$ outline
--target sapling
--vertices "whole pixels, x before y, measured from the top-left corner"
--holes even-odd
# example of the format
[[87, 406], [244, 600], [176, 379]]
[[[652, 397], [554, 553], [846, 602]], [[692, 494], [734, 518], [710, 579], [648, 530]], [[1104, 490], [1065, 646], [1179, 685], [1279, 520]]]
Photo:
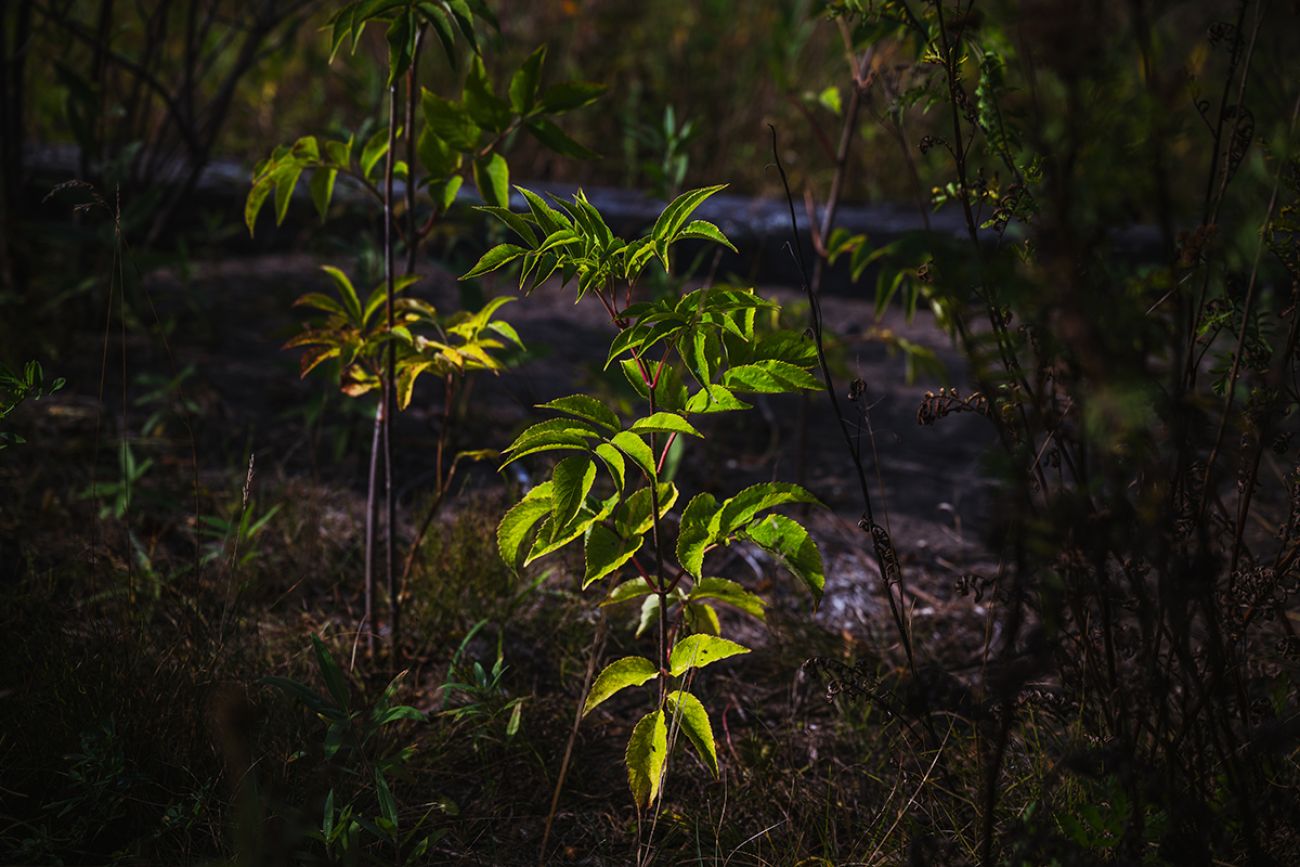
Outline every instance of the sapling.
[[[426, 372], [443, 379], [444, 405], [449, 408], [464, 376], [472, 370], [500, 370], [506, 344], [523, 345], [507, 322], [492, 318], [504, 299], [493, 300], [477, 313], [440, 314], [428, 304], [400, 293], [413, 282], [417, 248], [453, 205], [467, 175], [485, 202], [503, 208], [508, 205], [509, 168], [500, 148], [521, 130], [562, 155], [585, 157], [591, 153], [564, 134], [551, 118], [592, 102], [604, 88], [576, 80], [542, 88], [545, 46], [535, 50], [512, 76], [505, 94], [496, 93], [479, 53], [478, 28], [484, 23], [497, 30], [497, 21], [482, 0], [362, 0], [345, 6], [331, 18], [331, 58], [347, 43], [354, 52], [367, 25], [383, 27], [388, 47], [387, 122], [362, 144], [354, 138], [301, 137], [290, 146], [280, 146], [255, 168], [244, 216], [251, 234], [261, 209], [273, 198], [277, 224], [284, 221], [298, 182], [307, 174], [309, 196], [323, 220], [328, 214], [339, 175], [348, 179], [382, 207], [385, 281], [363, 304], [343, 272], [328, 268], [339, 290], [338, 299], [312, 292], [298, 300], [326, 314], [324, 326], [303, 331], [289, 345], [311, 347], [303, 356], [303, 375], [326, 360], [339, 360], [342, 389], [352, 397], [378, 390], [368, 487], [365, 616], [368, 645], [374, 649], [376, 578], [373, 570], [379, 469], [382, 461], [384, 484], [385, 567], [389, 605], [389, 638], [394, 654], [398, 653], [401, 591], [393, 558], [394, 511], [389, 433], [392, 416], [410, 402], [414, 383]], [[455, 70], [458, 40], [468, 43], [471, 56], [454, 98], [446, 98], [417, 85], [420, 50], [426, 32], [436, 36]], [[452, 476], [441, 467], [450, 426], [449, 409], [439, 434], [436, 504], [441, 503]], [[399, 240], [406, 245], [405, 274], [396, 274], [395, 250]], [[431, 511], [415, 540], [417, 546], [432, 517]], [[399, 139], [405, 144], [406, 160], [397, 157]], [[428, 211], [422, 222], [415, 219], [418, 206]], [[404, 196], [395, 191], [398, 181], [406, 185]], [[405, 230], [397, 219], [404, 206]]]
[[[674, 442], [704, 437], [694, 422], [701, 416], [752, 409], [741, 395], [792, 393], [821, 387], [809, 369], [817, 363], [816, 348], [801, 333], [759, 328], [760, 313], [779, 308], [750, 290], [706, 286], [674, 296], [638, 301], [637, 280], [652, 263], [670, 272], [674, 244], [690, 238], [735, 249], [717, 225], [690, 216], [720, 185], [686, 192], [666, 207], [649, 233], [630, 242], [616, 236], [581, 191], [569, 201], [547, 200], [529, 190], [519, 189], [529, 208], [524, 214], [488, 207], [520, 240], [491, 248], [465, 277], [476, 277], [518, 261], [520, 287], [534, 288], [554, 274], [603, 306], [615, 330], [604, 366], [617, 366], [642, 401], [637, 418], [623, 419], [608, 402], [589, 394], [573, 394], [540, 405], [555, 417], [526, 428], [505, 451], [507, 464], [543, 453], [562, 453], [549, 478], [531, 489], [502, 518], [497, 533], [500, 555], [515, 571], [575, 543], [583, 546], [583, 590], [603, 585], [601, 606], [640, 601], [642, 632], [654, 627], [658, 646], [652, 654], [623, 657], [605, 666], [590, 686], [582, 711], [584, 716], [627, 687], [650, 686], [649, 709], [634, 726], [624, 757], [629, 785], [638, 811], [652, 805], [661, 794], [671, 740], [680, 729], [713, 775], [720, 770], [709, 714], [691, 686], [697, 670], [750, 650], [724, 636], [717, 604], [763, 620], [766, 602], [741, 584], [708, 569], [711, 554], [735, 543], [753, 543], [778, 558], [818, 602], [825, 586], [821, 554], [806, 529], [796, 520], [771, 510], [785, 504], [817, 502], [811, 493], [796, 485], [777, 482], [757, 484], [721, 499], [711, 492], [699, 492], [679, 510], [679, 488], [665, 477], [664, 466]], [[668, 528], [677, 526], [675, 543]]]

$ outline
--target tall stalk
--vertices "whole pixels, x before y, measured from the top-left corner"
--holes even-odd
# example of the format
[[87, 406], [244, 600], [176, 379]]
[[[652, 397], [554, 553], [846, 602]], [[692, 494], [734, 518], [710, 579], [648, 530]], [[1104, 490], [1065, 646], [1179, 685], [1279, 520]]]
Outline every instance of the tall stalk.
[[391, 418], [395, 403], [395, 384], [396, 350], [393, 332], [395, 323], [394, 288], [395, 281], [393, 200], [394, 160], [398, 98], [397, 81], [389, 85], [388, 144], [385, 160], [384, 189], [384, 224], [385, 308], [388, 337], [386, 353], [382, 400], [383, 406], [382, 443], [384, 470], [385, 546], [385, 574], [389, 603], [389, 637], [390, 657], [396, 661], [400, 635], [400, 604], [397, 595], [394, 555], [394, 530], [395, 506], [392, 479]]

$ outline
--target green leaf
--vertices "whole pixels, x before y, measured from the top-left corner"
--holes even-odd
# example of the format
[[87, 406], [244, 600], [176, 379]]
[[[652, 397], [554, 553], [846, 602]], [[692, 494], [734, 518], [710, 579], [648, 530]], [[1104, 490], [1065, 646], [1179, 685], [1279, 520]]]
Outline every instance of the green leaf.
[[572, 222], [559, 211], [550, 206], [543, 198], [532, 191], [522, 187], [516, 186], [516, 190], [522, 194], [529, 205], [530, 212], [533, 219], [545, 235], [549, 236], [556, 231], [563, 228], [572, 228]]
[[643, 577], [636, 577], [615, 587], [601, 604], [603, 606], [613, 605], [647, 596], [658, 591]]
[[716, 611], [713, 606], [706, 603], [698, 602], [694, 603], [688, 602], [683, 606], [685, 621], [691, 632], [712, 635], [721, 635], [721, 624]]
[[540, 521], [552, 513], [551, 483], [549, 481], [533, 488], [504, 515], [497, 529], [497, 545], [502, 560], [517, 574], [524, 564], [530, 533]]
[[384, 157], [388, 149], [388, 132], [386, 128], [380, 128], [368, 139], [363, 148], [359, 164], [363, 178], [369, 178], [376, 164]]
[[417, 141], [417, 155], [431, 179], [447, 178], [457, 171], [463, 160], [461, 152], [436, 135], [431, 126], [426, 123], [419, 134]]
[[703, 667], [733, 656], [749, 653], [749, 649], [732, 641], [711, 635], [691, 635], [678, 642], [674, 647], [670, 655], [670, 673], [674, 676], [680, 676], [690, 669]]
[[431, 133], [452, 149], [458, 151], [470, 151], [476, 148], [481, 134], [481, 129], [465, 106], [460, 103], [448, 100], [424, 89], [421, 96], [421, 105], [426, 124]]
[[510, 104], [514, 112], [526, 115], [535, 105], [543, 66], [547, 49], [543, 44], [532, 52], [512, 77], [509, 87]]
[[390, 88], [409, 68], [413, 60], [417, 28], [415, 25], [413, 13], [409, 11], [404, 14], [400, 14], [389, 24], [386, 35], [389, 46], [389, 71], [387, 84]]
[[251, 237], [254, 233], [254, 229], [257, 217], [266, 200], [274, 189], [274, 177], [267, 176], [261, 178], [254, 183], [248, 195], [245, 205], [244, 218]]
[[749, 409], [753, 406], [738, 399], [731, 390], [721, 385], [712, 384], [705, 387], [691, 396], [687, 401], [685, 408], [686, 413], [704, 414]]
[[652, 483], [657, 479], [657, 473], [655, 457], [649, 446], [642, 437], [635, 433], [628, 431], [620, 431], [611, 438], [610, 442], [637, 465]]
[[525, 566], [541, 557], [564, 547], [584, 534], [594, 525], [606, 519], [612, 512], [617, 502], [617, 494], [602, 501], [595, 501], [592, 497], [579, 511], [577, 518], [566, 526], [560, 526], [554, 522], [553, 517], [548, 517], [538, 529], [537, 537], [525, 562]]
[[822, 558], [818, 549], [805, 528], [791, 518], [776, 513], [765, 517], [746, 528], [745, 533], [748, 539], [781, 559], [789, 571], [801, 580], [814, 596], [814, 611], [821, 601], [825, 583]]
[[631, 539], [626, 539], [603, 525], [598, 524], [591, 527], [588, 531], [584, 549], [585, 569], [582, 585], [583, 589], [613, 573], [631, 559], [644, 543], [644, 536], [638, 535]]
[[482, 197], [488, 204], [503, 208], [509, 208], [509, 170], [505, 158], [498, 153], [494, 152], [487, 157], [475, 161], [473, 170], [475, 182]]
[[[650, 486], [639, 488], [614, 511], [614, 519], [617, 531], [625, 538], [631, 538], [647, 533], [653, 525], [652, 505], [653, 501]], [[660, 518], [664, 518], [676, 501], [679, 492], [674, 484], [661, 482], [657, 484], [655, 493], [658, 500]]]
[[629, 783], [637, 809], [648, 807], [658, 797], [663, 769], [667, 754], [667, 735], [664, 710], [656, 710], [643, 717], [636, 725], [629, 740], [625, 755]]
[[495, 133], [503, 132], [511, 121], [511, 112], [509, 104], [494, 94], [481, 57], [475, 56], [464, 86], [464, 105], [474, 122], [483, 128]]
[[682, 194], [666, 207], [654, 224], [650, 235], [657, 241], [669, 243], [676, 239], [690, 215], [709, 197], [726, 188], [725, 184], [691, 190]]
[[641, 609], [638, 626], [635, 632], [634, 637], [639, 639], [659, 618], [661, 611], [661, 598], [657, 595], [650, 595], [644, 599]]
[[586, 455], [565, 458], [556, 465], [552, 479], [552, 509], [553, 519], [556, 527], [567, 527], [576, 515], [595, 482], [596, 470], [594, 461]]
[[709, 718], [701, 702], [689, 692], [679, 690], [668, 693], [666, 697], [667, 709], [685, 733], [704, 763], [716, 778], [719, 773], [719, 769], [714, 738]]
[[336, 178], [338, 173], [337, 169], [322, 169], [315, 170], [309, 183], [309, 189], [312, 200], [322, 220], [327, 216], [328, 209], [332, 199]]
[[538, 246], [538, 237], [527, 215], [513, 213], [504, 207], [480, 206], [477, 210], [490, 214], [505, 224], [532, 248]]
[[730, 368], [723, 373], [723, 384], [735, 390], [759, 393], [781, 393], [794, 392], [802, 389], [817, 390], [822, 387], [822, 382], [805, 370], [787, 362], [769, 359]]
[[539, 451], [565, 447], [586, 449], [589, 438], [598, 438], [601, 434], [586, 421], [564, 418], [550, 420], [533, 425], [523, 431], [505, 451], [512, 455], [507, 464], [525, 455]]
[[641, 685], [658, 676], [659, 668], [650, 660], [643, 657], [630, 656], [615, 661], [604, 668], [593, 683], [583, 707], [582, 716], [589, 714], [593, 709], [619, 691], [625, 688]]
[[318, 665], [325, 680], [327, 688], [339, 708], [346, 710], [350, 706], [349, 693], [344, 674], [335, 662], [329, 651], [317, 635], [313, 633], [311, 639]]
[[563, 113], [586, 105], [597, 99], [606, 89], [606, 85], [583, 81], [569, 81], [559, 83], [547, 89], [541, 97], [541, 108], [547, 113]]
[[292, 195], [303, 170], [303, 165], [299, 163], [293, 163], [275, 171], [274, 175], [275, 187], [275, 209], [277, 225], [281, 225], [285, 219]]
[[576, 394], [559, 398], [537, 406], [543, 408], [556, 410], [594, 423], [612, 431], [620, 431], [621, 425], [617, 415], [602, 402], [585, 394]]
[[496, 270], [529, 252], [520, 246], [509, 244], [501, 244], [492, 248], [485, 253], [471, 270], [462, 275], [459, 279], [464, 280], [478, 277]]
[[440, 190], [436, 184], [430, 186], [430, 194], [434, 202], [438, 205], [440, 213], [446, 213], [452, 206], [463, 183], [463, 178], [458, 175], [453, 175], [440, 185]]
[[707, 221], [698, 220], [687, 223], [677, 236], [682, 239], [700, 239], [712, 241], [729, 249], [733, 252], [739, 251], [717, 226]]
[[676, 549], [678, 562], [688, 573], [698, 580], [701, 575], [705, 551], [713, 541], [713, 534], [710, 528], [712, 520], [719, 509], [718, 501], [708, 492], [697, 495], [691, 500], [682, 514]]
[[579, 143], [570, 137], [552, 122], [543, 118], [533, 118], [527, 122], [526, 126], [528, 130], [541, 144], [562, 156], [582, 160], [591, 160], [599, 157], [597, 153]]
[[595, 447], [594, 452], [604, 463], [611, 476], [617, 490], [621, 493], [625, 486], [626, 463], [622, 453], [608, 443], [601, 443]]
[[635, 433], [674, 433], [690, 435], [703, 438], [702, 434], [680, 415], [668, 412], [656, 412], [651, 416], [635, 421], [628, 430]]
[[722, 540], [750, 521], [760, 512], [778, 505], [793, 503], [805, 503], [820, 505], [819, 501], [803, 487], [791, 483], [769, 482], [751, 486], [725, 501], [710, 523], [714, 540]]
[[396, 803], [381, 769], [376, 767], [374, 771], [374, 777], [376, 788], [376, 793], [382, 815], [390, 824], [392, 828], [396, 829], [398, 820]]
[[766, 604], [762, 598], [755, 594], [746, 590], [737, 582], [717, 577], [706, 577], [697, 581], [686, 598], [691, 601], [713, 599], [730, 605], [761, 620], [765, 619], [765, 608]]

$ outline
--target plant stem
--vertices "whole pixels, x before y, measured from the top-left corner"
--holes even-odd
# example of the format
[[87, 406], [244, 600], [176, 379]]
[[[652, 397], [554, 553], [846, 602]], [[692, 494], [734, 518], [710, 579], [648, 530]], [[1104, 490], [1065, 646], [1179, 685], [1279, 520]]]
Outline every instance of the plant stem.
[[376, 408], [371, 447], [368, 477], [364, 555], [365, 593], [363, 619], [362, 623], [366, 636], [367, 651], [372, 657], [375, 649], [374, 604], [376, 581], [374, 568], [375, 529], [377, 506], [377, 470], [384, 414], [384, 405], [382, 399]]
[[385, 305], [388, 336], [383, 383], [383, 404], [385, 408], [382, 430], [383, 439], [385, 526], [385, 566], [386, 584], [389, 597], [389, 633], [390, 656], [393, 663], [397, 664], [400, 633], [400, 602], [397, 595], [396, 576], [394, 559], [395, 507], [392, 480], [391, 415], [395, 405], [395, 345], [392, 332], [395, 325], [394, 286], [393, 187], [394, 155], [397, 115], [397, 86], [395, 81], [389, 88], [388, 148], [385, 161], [384, 218]]

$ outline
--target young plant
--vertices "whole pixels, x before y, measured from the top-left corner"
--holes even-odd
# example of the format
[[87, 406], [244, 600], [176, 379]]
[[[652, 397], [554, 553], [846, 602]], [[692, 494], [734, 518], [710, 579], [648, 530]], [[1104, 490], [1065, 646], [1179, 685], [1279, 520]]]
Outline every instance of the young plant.
[[[47, 384], [45, 380], [42, 366], [36, 361], [29, 361], [21, 371], [12, 370], [0, 363], [0, 422], [5, 419], [27, 400], [37, 400], [61, 390], [66, 382], [60, 377]], [[0, 430], [0, 451], [12, 444], [16, 445], [25, 443], [25, 439], [20, 435]]]
[[[356, 703], [346, 676], [320, 638], [312, 634], [313, 653], [327, 693], [323, 694], [300, 681], [276, 676], [264, 678], [266, 683], [295, 698], [326, 725], [321, 751], [327, 765], [338, 769], [338, 778], [354, 781], [349, 787], [331, 785], [324, 800], [320, 827], [311, 835], [323, 845], [328, 862], [354, 863], [364, 855], [362, 848], [381, 845], [390, 849], [396, 863], [419, 863], [438, 834], [422, 832], [423, 819], [403, 834], [397, 804], [390, 789], [390, 777], [406, 764], [415, 751], [412, 746], [398, 747], [385, 737], [391, 727], [403, 721], [423, 722], [426, 716], [414, 707], [393, 703], [402, 674], [392, 680], [376, 700], [368, 704]], [[373, 798], [366, 797], [367, 787], [373, 784]]]
[[[723, 499], [703, 491], [670, 518], [679, 499], [678, 486], [664, 477], [664, 465], [675, 442], [704, 436], [692, 421], [700, 416], [751, 409], [741, 395], [790, 393], [821, 387], [809, 370], [816, 362], [815, 348], [797, 332], [757, 333], [756, 314], [777, 306], [750, 291], [707, 287], [655, 300], [636, 300], [637, 280], [653, 261], [670, 271], [674, 244], [694, 238], [734, 248], [717, 226], [690, 216], [720, 186], [688, 191], [666, 207], [649, 234], [629, 242], [617, 237], [582, 193], [553, 205], [532, 191], [520, 189], [530, 210], [517, 214], [491, 209], [522, 241], [491, 248], [465, 277], [475, 277], [519, 261], [521, 286], [535, 286], [552, 275], [577, 284], [577, 298], [593, 297], [603, 305], [615, 329], [605, 366], [617, 365], [644, 404], [641, 415], [623, 420], [610, 405], [588, 394], [573, 394], [540, 405], [556, 416], [525, 429], [506, 451], [506, 464], [545, 452], [563, 452], [549, 479], [533, 488], [503, 517], [498, 529], [499, 554], [515, 570], [578, 542], [584, 553], [583, 589], [604, 582], [603, 605], [640, 600], [642, 629], [657, 626], [657, 648], [652, 654], [620, 658], [599, 672], [585, 700], [584, 716], [624, 688], [651, 685], [650, 709], [634, 727], [625, 755], [628, 780], [638, 810], [650, 806], [661, 793], [671, 737], [683, 730], [706, 766], [717, 775], [717, 756], [709, 715], [691, 688], [698, 669], [750, 651], [724, 636], [715, 605], [722, 604], [762, 620], [766, 603], [743, 585], [706, 568], [711, 553], [733, 544], [752, 543], [778, 557], [818, 602], [824, 585], [822, 558], [805, 527], [772, 509], [785, 504], [817, 502], [811, 494], [797, 485], [774, 482], [754, 485]], [[675, 545], [668, 527], [677, 525]]]
[[[412, 281], [419, 246], [454, 203], [466, 175], [471, 176], [484, 202], [503, 210], [509, 206], [509, 168], [500, 148], [523, 129], [544, 145], [564, 155], [586, 157], [592, 153], [565, 135], [551, 118], [593, 101], [603, 88], [583, 81], [541, 87], [545, 47], [533, 51], [512, 77], [504, 95], [495, 90], [479, 54], [478, 28], [482, 22], [497, 30], [497, 21], [482, 0], [362, 0], [346, 5], [331, 18], [331, 57], [347, 42], [354, 51], [369, 24], [384, 28], [389, 49], [387, 122], [358, 149], [354, 134], [342, 140], [304, 136], [291, 145], [278, 147], [255, 169], [244, 213], [251, 234], [264, 204], [273, 197], [277, 224], [284, 220], [298, 182], [307, 174], [310, 197], [323, 220], [328, 214], [339, 175], [350, 179], [383, 207], [385, 284], [362, 305], [341, 272], [333, 271], [343, 304], [315, 294], [299, 300], [332, 316], [324, 331], [307, 331], [290, 344], [311, 346], [303, 361], [303, 374], [328, 357], [344, 359], [344, 391], [353, 396], [375, 390], [381, 393], [372, 442], [367, 513], [365, 619], [369, 646], [374, 649], [376, 578], [373, 569], [380, 458], [383, 466], [386, 586], [389, 599], [389, 643], [394, 654], [398, 653], [401, 591], [394, 563], [395, 510], [391, 468], [390, 425], [393, 414], [409, 403], [415, 382], [426, 371], [442, 375], [446, 413], [439, 433], [436, 505], [441, 503], [452, 476], [441, 467], [453, 400], [467, 370], [500, 368], [489, 350], [503, 346], [484, 331], [518, 344], [518, 337], [506, 323], [490, 321], [501, 301], [491, 302], [475, 315], [440, 318], [430, 306], [396, 296]], [[473, 55], [455, 97], [448, 99], [417, 85], [420, 51], [426, 33], [435, 35], [455, 69], [457, 39], [467, 42]], [[399, 237], [406, 249], [404, 276], [398, 276], [394, 259]], [[417, 547], [433, 515], [431, 510], [414, 542]], [[406, 187], [400, 200], [394, 189], [399, 179]], [[396, 153], [399, 138], [405, 146], [403, 159]]]

